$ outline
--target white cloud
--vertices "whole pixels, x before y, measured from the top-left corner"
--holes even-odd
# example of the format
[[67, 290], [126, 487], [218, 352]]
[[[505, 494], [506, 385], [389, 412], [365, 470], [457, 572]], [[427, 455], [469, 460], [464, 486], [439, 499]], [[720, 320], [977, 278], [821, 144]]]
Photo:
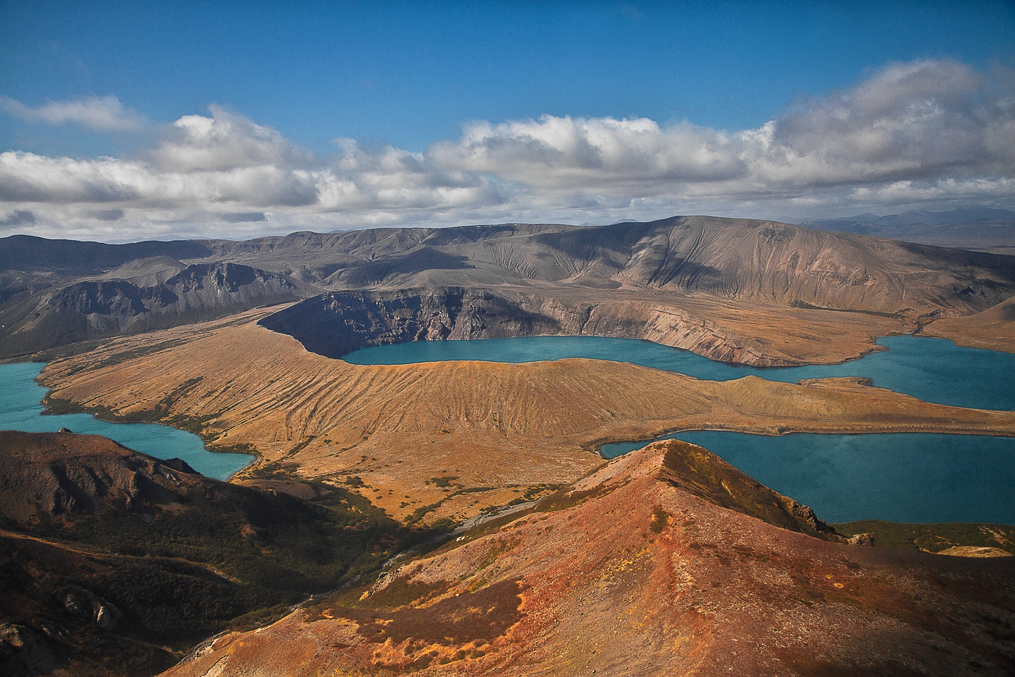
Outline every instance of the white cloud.
[[661, 127], [648, 119], [578, 118], [545, 116], [537, 120], [470, 124], [459, 141], [435, 143], [428, 152], [431, 159], [442, 166], [492, 173], [553, 190], [592, 189], [613, 195], [648, 196], [716, 192], [733, 197], [761, 192], [776, 196], [786, 189], [905, 179], [931, 179], [980, 174], [1011, 174], [1015, 165], [1015, 92], [990, 96], [984, 77], [962, 64], [945, 60], [891, 65], [852, 90], [798, 103], [791, 110], [760, 127], [731, 134], [686, 123]]
[[226, 171], [250, 167], [302, 165], [313, 161], [313, 154], [299, 148], [271, 127], [258, 125], [242, 116], [231, 113], [220, 106], [212, 105], [209, 109], [212, 117], [193, 115], [184, 116], [171, 125], [161, 143], [151, 154], [153, 163], [162, 170], [171, 172]]
[[[786, 111], [755, 130], [722, 131], [685, 122], [663, 125], [649, 119], [559, 117], [466, 124], [459, 139], [438, 141], [419, 154], [391, 147], [368, 150], [352, 139], [337, 139], [338, 157], [322, 160], [274, 130], [214, 105], [207, 115], [188, 115], [167, 126], [157, 146], [136, 158], [75, 160], [11, 151], [0, 154], [0, 199], [6, 212], [31, 211], [35, 233], [62, 224], [104, 232], [136, 226], [147, 234], [207, 229], [238, 234], [306, 228], [320, 230], [359, 225], [520, 221], [606, 222], [690, 213], [821, 216], [919, 206], [948, 208], [964, 201], [1012, 207], [1015, 190], [1015, 80], [1007, 70], [985, 74], [952, 60], [889, 65], [849, 90], [794, 102]], [[116, 209], [125, 216], [100, 223], [99, 215]], [[265, 214], [264, 219], [239, 219], [236, 215]]]
[[140, 131], [148, 125], [146, 119], [134, 111], [124, 108], [116, 96], [109, 95], [101, 98], [95, 96], [82, 100], [49, 102], [37, 108], [32, 108], [18, 101], [5, 97], [0, 97], [0, 107], [15, 116], [32, 123], [62, 124], [70, 122], [79, 124], [101, 131]]

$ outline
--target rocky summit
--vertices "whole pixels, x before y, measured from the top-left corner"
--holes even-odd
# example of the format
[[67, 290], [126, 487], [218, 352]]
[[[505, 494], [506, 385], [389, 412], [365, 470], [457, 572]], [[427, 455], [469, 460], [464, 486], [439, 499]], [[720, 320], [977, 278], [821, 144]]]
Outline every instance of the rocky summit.
[[900, 553], [849, 545], [808, 510], [766, 488], [698, 446], [672, 441], [657, 443], [612, 462], [566, 489], [523, 509], [473, 527], [434, 552], [396, 559], [372, 585], [353, 585], [332, 596], [311, 601], [272, 626], [250, 633], [234, 633], [215, 639], [166, 676], [197, 677], [260, 674], [319, 675], [547, 675], [906, 674], [937, 675], [1010, 674], [1015, 667], [1015, 558], [967, 559], [920, 553]]

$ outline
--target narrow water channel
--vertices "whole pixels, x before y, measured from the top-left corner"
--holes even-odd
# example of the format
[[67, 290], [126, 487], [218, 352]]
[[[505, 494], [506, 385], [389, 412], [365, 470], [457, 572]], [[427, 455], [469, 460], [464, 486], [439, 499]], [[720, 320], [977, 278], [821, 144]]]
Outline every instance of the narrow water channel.
[[41, 415], [44, 409], [40, 402], [47, 391], [34, 381], [44, 366], [41, 362], [0, 365], [0, 429], [30, 432], [56, 432], [65, 427], [75, 433], [102, 435], [136, 451], [163, 459], [180, 458], [205, 476], [225, 480], [252, 462], [255, 457], [249, 454], [217, 453], [206, 450], [200, 437], [171, 427], [144, 423], [111, 423], [99, 420], [89, 414]]

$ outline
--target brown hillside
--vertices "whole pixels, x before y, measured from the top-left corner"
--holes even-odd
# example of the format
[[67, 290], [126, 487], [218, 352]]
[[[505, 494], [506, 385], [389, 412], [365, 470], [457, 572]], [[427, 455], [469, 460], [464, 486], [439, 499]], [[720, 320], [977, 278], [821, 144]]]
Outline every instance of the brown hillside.
[[[1015, 295], [1015, 257], [933, 247], [846, 233], [832, 233], [768, 221], [692, 216], [598, 227], [517, 224], [439, 229], [381, 229], [331, 234], [302, 233], [242, 242], [212, 241], [113, 246], [18, 237], [0, 239], [0, 318], [8, 329], [0, 334], [0, 355], [15, 355], [76, 341], [200, 321], [245, 308], [329, 292], [466, 288], [506, 297], [526, 313], [554, 303], [557, 316], [579, 317], [600, 303], [651, 302], [687, 319], [687, 347], [720, 360], [747, 360], [754, 364], [792, 364], [806, 358], [764, 343], [746, 320], [723, 323], [721, 315], [782, 314], [786, 325], [794, 307], [866, 314], [841, 321], [872, 336], [914, 329], [917, 318], [969, 314], [984, 310]], [[627, 336], [631, 330], [608, 322], [599, 329], [604, 335]], [[694, 328], [702, 322], [717, 322], [717, 340]], [[76, 252], [97, 257], [86, 265], [68, 268]], [[820, 322], [833, 326], [838, 323], [827, 314]], [[715, 350], [714, 339], [726, 344]]]
[[[398, 519], [442, 500], [444, 514], [472, 514], [484, 505], [501, 504], [512, 498], [494, 489], [571, 482], [602, 462], [593, 450], [606, 441], [652, 438], [676, 430], [715, 429], [772, 434], [791, 432], [953, 432], [1008, 435], [1015, 433], [1015, 412], [992, 412], [935, 405], [844, 379], [819, 380], [802, 385], [774, 383], [753, 376], [729, 382], [703, 381], [679, 374], [620, 363], [576, 359], [524, 364], [456, 362], [392, 366], [359, 366], [309, 353], [291, 338], [255, 325], [260, 314], [251, 312], [226, 323], [211, 323], [123, 339], [88, 353], [48, 364], [40, 380], [54, 389], [48, 400], [55, 406], [66, 400], [102, 415], [162, 420], [204, 431], [218, 446], [252, 445], [264, 459], [259, 471], [284, 469], [308, 477], [360, 477], [368, 485], [358, 490]], [[441, 487], [430, 480], [454, 476], [452, 485]], [[456, 494], [456, 488], [491, 490]]]
[[107, 439], [89, 434], [0, 432], [0, 675], [15, 677], [48, 674], [105, 677], [154, 674], [176, 663], [193, 644], [226, 628], [249, 627], [275, 617], [307, 595], [335, 589], [344, 581], [375, 570], [386, 558], [432, 534], [404, 529], [362, 498], [340, 488], [305, 483], [288, 492], [285, 482], [273, 482], [261, 490], [201, 477], [179, 460], [161, 460], [131, 451]]
[[396, 566], [373, 585], [310, 604], [272, 626], [253, 633], [236, 633], [216, 640], [194, 659], [165, 673], [171, 677], [194, 677], [257, 674], [581, 675], [856, 674], [928, 675], [1009, 674], [1015, 667], [1015, 558], [975, 560], [847, 546], [779, 527], [755, 517], [749, 505], [733, 511], [683, 489], [707, 474], [724, 481], [749, 504], [786, 501], [730, 474], [722, 462], [701, 449], [679, 442], [658, 443], [615, 461], [570, 489], [496, 525], [481, 526], [431, 555]]
[[949, 339], [959, 345], [1011, 352], [1015, 352], [1015, 297], [984, 311], [968, 316], [939, 319], [924, 327], [922, 333], [933, 336]]
[[65, 433], [26, 433], [14, 431], [0, 431], [0, 445], [5, 450], [0, 459], [0, 514], [8, 527], [38, 524], [40, 519], [61, 521], [113, 507], [145, 511], [157, 505], [181, 504], [189, 488], [206, 480], [180, 459], [162, 461], [133, 451], [103, 437]]
[[656, 288], [700, 292], [724, 298], [789, 304], [796, 301], [823, 307], [918, 314], [942, 307], [963, 312], [987, 308], [1015, 293], [1015, 258], [906, 243], [846, 233], [833, 233], [768, 221], [688, 215], [647, 223], [623, 223], [599, 227], [507, 225], [437, 229], [386, 229], [322, 235], [303, 233], [239, 243], [212, 242], [213, 257], [294, 274], [325, 289], [402, 288], [421, 286], [484, 286], [525, 283], [553, 283], [604, 288]]

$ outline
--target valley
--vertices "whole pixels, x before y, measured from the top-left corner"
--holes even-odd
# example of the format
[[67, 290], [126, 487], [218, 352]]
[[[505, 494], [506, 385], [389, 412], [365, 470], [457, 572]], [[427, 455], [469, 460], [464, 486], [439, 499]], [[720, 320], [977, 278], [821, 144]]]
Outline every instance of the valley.
[[[9, 468], [2, 527], [15, 555], [7, 567], [50, 582], [32, 589], [35, 612], [72, 624], [53, 603], [54, 582], [89, 590], [83, 560], [52, 571], [39, 563], [61, 548], [95, 548], [95, 563], [140, 556], [145, 536], [171, 524], [181, 538], [149, 554], [186, 560], [188, 582], [220, 572], [241, 587], [224, 592], [234, 615], [200, 615], [204, 637], [226, 629], [168, 675], [239, 675], [256, 666], [297, 674], [591, 674], [715, 673], [729, 664], [746, 673], [1005, 674], [1015, 663], [1015, 599], [1010, 526], [875, 525], [874, 549], [849, 525], [830, 528], [809, 508], [764, 486], [698, 446], [670, 440], [607, 462], [597, 451], [604, 444], [699, 430], [757, 434], [935, 433], [1015, 438], [1015, 412], [931, 403], [857, 378], [817, 378], [787, 384], [751, 375], [718, 382], [627, 363], [575, 358], [514, 364], [473, 361], [361, 366], [340, 359], [357, 348], [407, 342], [554, 335], [644, 339], [723, 362], [762, 368], [847, 362], [881, 350], [879, 337], [903, 334], [939, 335], [962, 345], [1013, 352], [1015, 257], [905, 243], [763, 221], [678, 216], [655, 222], [593, 227], [517, 224], [440, 229], [383, 229], [256, 239], [101, 245], [23, 237], [0, 239], [0, 350], [6, 358], [47, 361], [38, 379], [53, 413], [87, 412], [109, 421], [162, 423], [199, 434], [211, 451], [255, 453], [258, 461], [223, 483], [129, 456], [135, 452], [82, 435], [5, 439], [6, 457], [53, 458], [30, 472]], [[166, 670], [201, 638], [154, 631], [108, 641], [162, 643], [140, 671]], [[77, 660], [96, 675], [122, 674], [78, 639], [53, 660]], [[217, 512], [223, 516], [221, 553], [187, 531]], [[92, 452], [90, 470], [62, 471], [72, 482], [29, 486], [55, 465], [68, 469]], [[100, 597], [140, 619], [139, 601], [106, 587]], [[52, 644], [33, 616], [2, 619], [33, 631], [39, 645]], [[250, 573], [279, 567], [301, 584], [287, 587]], [[1005, 556], [975, 559], [931, 554], [952, 549]], [[199, 588], [174, 578], [181, 605]], [[77, 495], [74, 511], [44, 498]], [[113, 515], [130, 529], [113, 538]], [[160, 486], [146, 499], [133, 486]], [[138, 499], [150, 506], [130, 517]], [[223, 566], [242, 554], [243, 567]]]
[[[262, 460], [257, 469], [285, 470], [304, 477], [327, 477], [340, 482], [355, 475], [367, 484], [364, 493], [399, 520], [421, 507], [443, 501], [434, 516], [466, 517], [514, 492], [513, 499], [536, 484], [570, 484], [600, 463], [595, 447], [610, 441], [653, 438], [676, 430], [717, 429], [773, 435], [791, 432], [945, 432], [1015, 435], [1015, 412], [997, 412], [936, 405], [846, 379], [822, 379], [802, 385], [771, 382], [752, 376], [722, 383], [621, 363], [581, 360], [517, 364], [454, 362], [384, 366], [353, 365], [304, 351], [295, 340], [257, 325], [263, 309], [230, 319], [115, 341], [82, 355], [51, 363], [40, 375], [51, 403], [70, 402], [87, 411], [130, 420], [153, 412], [162, 420], [192, 424], [215, 445], [256, 450]], [[460, 494], [450, 500], [430, 479], [452, 475], [460, 489], [483, 487], [498, 491]]]

